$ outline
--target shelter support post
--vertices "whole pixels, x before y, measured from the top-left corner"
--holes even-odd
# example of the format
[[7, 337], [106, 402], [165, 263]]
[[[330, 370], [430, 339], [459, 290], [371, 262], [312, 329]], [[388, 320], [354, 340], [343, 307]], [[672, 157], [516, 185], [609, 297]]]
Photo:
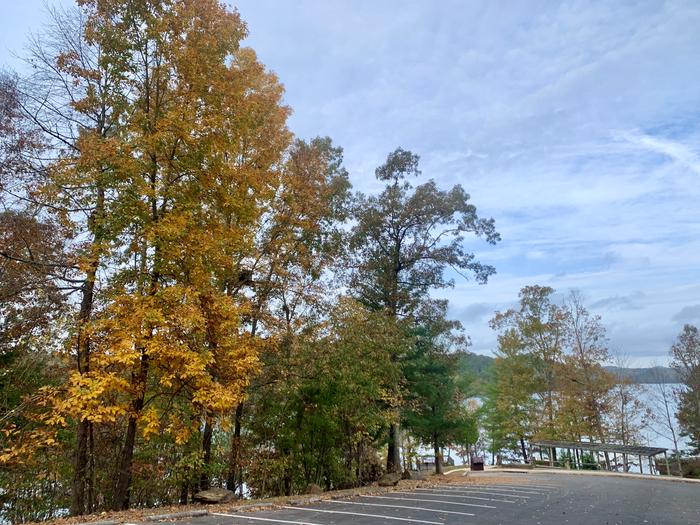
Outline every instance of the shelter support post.
[[667, 471], [667, 475], [670, 476], [672, 475], [668, 458], [666, 451], [664, 451], [664, 458]]

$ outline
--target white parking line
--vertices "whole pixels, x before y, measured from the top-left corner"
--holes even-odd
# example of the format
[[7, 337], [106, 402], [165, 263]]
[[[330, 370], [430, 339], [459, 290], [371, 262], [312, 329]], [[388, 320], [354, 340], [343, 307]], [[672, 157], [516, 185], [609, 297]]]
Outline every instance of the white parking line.
[[326, 501], [330, 503], [342, 504], [357, 505], [370, 506], [385, 507], [405, 509], [436, 512], [444, 513], [467, 516], [475, 516], [475, 514], [471, 513], [453, 511], [438, 509], [434, 509], [423, 507], [419, 507], [399, 505], [394, 505], [374, 503], [369, 503], [350, 501], [328, 500]]
[[211, 515], [222, 516], [236, 518], [243, 520], [254, 520], [270, 522], [290, 524], [303, 525], [324, 525], [316, 523], [301, 521], [293, 521], [259, 517], [255, 517], [243, 514], [234, 514], [220, 513], [210, 512]]
[[[527, 486], [535, 488], [548, 489], [557, 489], [561, 487], [558, 485], [548, 484], [536, 482], [524, 481], [522, 485], [514, 483], [499, 483], [499, 485], [512, 486]], [[474, 476], [473, 479], [481, 479], [483, 480], [488, 478], [484, 476]]]
[[441, 490], [448, 490], [452, 492], [455, 492], [473, 489], [482, 490], [496, 490], [500, 492], [506, 492], [510, 494], [528, 494], [531, 496], [543, 496], [547, 494], [546, 492], [538, 491], [537, 492], [530, 490], [516, 489], [496, 487], [488, 487], [483, 485], [473, 486], [469, 486], [462, 487], [438, 486], [434, 487]]
[[370, 514], [341, 511], [336, 511], [321, 509], [300, 507], [288, 506], [283, 506], [283, 508], [294, 510], [302, 510], [306, 511], [336, 514], [342, 514], [356, 516], [370, 517], [401, 521], [419, 523], [431, 525], [444, 525], [444, 523], [440, 522], [421, 520], [383, 515]]
[[[451, 494], [443, 494], [452, 497], [459, 497], [463, 499], [469, 499], [485, 501], [500, 502], [511, 503], [515, 503], [515, 501], [506, 499], [497, 499], [488, 497], [478, 496], [457, 495]], [[419, 493], [403, 491], [393, 491], [393, 493], [413, 495], [428, 496], [433, 494], [427, 493]], [[500, 496], [507, 498], [506, 494]], [[439, 497], [439, 494], [435, 494], [434, 495]]]
[[478, 489], [495, 490], [506, 492], [521, 493], [525, 494], [538, 495], [546, 494], [546, 491], [515, 488], [508, 487], [504, 488], [497, 486], [492, 486], [482, 485], [463, 485], [459, 486], [441, 485], [435, 487], [441, 490], [459, 491], [460, 490]]
[[[480, 494], [496, 496], [505, 496], [509, 498], [515, 498], [528, 499], [532, 496], [517, 495], [513, 494], [505, 494], [496, 492], [492, 492], [480, 490], [469, 490], [468, 493], [473, 494]], [[421, 493], [426, 492], [438, 493], [440, 495], [450, 495], [448, 491], [447, 493], [443, 492], [436, 491], [433, 489], [425, 489], [417, 488], [416, 491], [420, 491]]]
[[[459, 502], [455, 502], [444, 500], [425, 499], [417, 498], [391, 497], [385, 496], [360, 496], [366, 498], [374, 498], [391, 500], [410, 501], [414, 501], [436, 503], [441, 503], [454, 505], [474, 507], [485, 508], [493, 509], [497, 507], [491, 505], [479, 504], [475, 504]], [[503, 501], [510, 504], [515, 502]]]
[[529, 490], [545, 492], [551, 491], [556, 489], [560, 487], [546, 487], [526, 485], [501, 484], [487, 484], [489, 483], [483, 484], [479, 483], [474, 485], [493, 487], [499, 487], [515, 489]]
[[499, 483], [499, 485], [514, 486], [518, 486], [538, 488], [547, 489], [556, 489], [561, 487], [559, 485], [547, 484], [532, 482], [527, 481], [522, 484], [510, 483]]

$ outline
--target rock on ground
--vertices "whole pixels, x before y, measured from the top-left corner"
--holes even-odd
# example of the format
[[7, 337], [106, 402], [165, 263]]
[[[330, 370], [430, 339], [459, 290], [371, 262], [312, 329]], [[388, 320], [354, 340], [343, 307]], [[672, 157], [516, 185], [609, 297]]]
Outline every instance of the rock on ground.
[[402, 479], [409, 480], [427, 480], [427, 473], [422, 471], [410, 470], [405, 470], [402, 476]]
[[398, 484], [402, 477], [401, 473], [389, 472], [382, 476], [378, 481], [378, 485], [383, 487], [394, 486]]
[[308, 484], [305, 490], [305, 494], [319, 494], [323, 493], [323, 489], [318, 485], [314, 483], [309, 483], [311, 484]]
[[209, 503], [213, 504], [218, 503], [225, 503], [233, 500], [237, 497], [233, 491], [220, 488], [212, 488], [207, 490], [201, 491], [194, 495], [194, 500], [204, 503]]

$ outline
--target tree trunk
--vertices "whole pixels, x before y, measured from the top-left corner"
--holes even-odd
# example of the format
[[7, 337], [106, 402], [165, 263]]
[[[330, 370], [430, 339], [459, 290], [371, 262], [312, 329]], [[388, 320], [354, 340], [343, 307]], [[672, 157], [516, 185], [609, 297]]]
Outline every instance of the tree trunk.
[[442, 453], [437, 440], [437, 436], [434, 436], [433, 443], [435, 458], [435, 474], [440, 475], [444, 474]]
[[134, 378], [137, 386], [137, 394], [132, 403], [132, 413], [129, 417], [126, 434], [118, 465], [117, 479], [112, 504], [112, 510], [128, 510], [130, 501], [130, 489], [132, 477], [132, 467], [138, 419], [144, 405], [146, 382], [148, 374], [149, 360], [144, 348], [141, 352], [141, 362], [138, 377]]
[[89, 477], [89, 481], [87, 505], [87, 509], [88, 513], [92, 513], [95, 511], [96, 501], [96, 480], [95, 457], [94, 426], [91, 421], [88, 428], [89, 434], [88, 433], [89, 441], [89, 461], [88, 465]]
[[210, 417], [206, 416], [205, 419], [205, 424], [202, 439], [203, 461], [203, 470], [200, 479], [200, 490], [208, 490], [210, 486], [209, 470], [211, 462], [211, 451], [213, 431], [213, 426]]
[[77, 437], [74, 461], [74, 466], [72, 488], [72, 499], [70, 509], [70, 514], [74, 516], [85, 514], [86, 482], [88, 478], [87, 472], [88, 458], [88, 428], [89, 422], [83, 418], [78, 422], [77, 429]]
[[119, 470], [117, 476], [117, 481], [114, 493], [112, 505], [112, 511], [128, 510], [130, 502], [130, 489], [132, 474], [133, 453], [135, 444], [137, 425], [137, 420], [135, 416], [131, 416], [128, 423], [126, 435], [124, 443], [119, 460]]
[[387, 472], [400, 472], [401, 467], [400, 458], [400, 449], [399, 444], [400, 428], [398, 423], [391, 423], [389, 430], [389, 438], [387, 460]]
[[528, 457], [525, 444], [523, 437], [520, 437], [520, 443], [523, 456], [524, 460], [524, 463], [528, 464]]
[[[90, 433], [90, 422], [82, 416], [78, 423], [76, 433], [76, 445], [74, 457], [74, 465], [72, 485], [72, 496], [70, 508], [70, 515], [81, 515], [85, 513], [86, 507], [86, 492], [90, 477], [89, 472], [88, 442]], [[95, 282], [98, 265], [98, 259], [96, 256], [91, 263], [82, 287], [81, 305], [78, 316], [77, 355], [77, 369], [79, 374], [87, 374], [90, 369], [90, 343], [85, 328], [91, 317], [93, 307]], [[98, 208], [95, 213], [100, 212], [103, 201], [103, 194], [98, 192]]]
[[241, 431], [242, 419], [244, 407], [244, 402], [239, 402], [236, 408], [234, 419], [234, 431], [231, 440], [228, 471], [227, 478], [227, 489], [234, 492], [238, 486], [242, 491], [242, 471], [240, 463], [241, 453]]
[[[292, 496], [292, 476], [291, 469], [288, 465], [288, 461], [287, 464], [284, 468], [283, 478], [284, 494], [286, 496]], [[286, 448], [282, 452], [285, 457], [289, 457], [292, 451]]]

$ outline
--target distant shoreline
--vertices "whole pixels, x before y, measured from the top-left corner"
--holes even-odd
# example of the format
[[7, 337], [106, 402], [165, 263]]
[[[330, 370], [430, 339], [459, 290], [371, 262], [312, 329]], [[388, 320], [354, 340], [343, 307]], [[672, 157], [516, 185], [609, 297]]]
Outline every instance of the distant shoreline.
[[[628, 367], [606, 366], [605, 369], [616, 375], [621, 379], [626, 379], [636, 384], [672, 384], [680, 382], [678, 373], [670, 367], [661, 366], [647, 367]], [[467, 352], [465, 353], [460, 366], [462, 371], [478, 376], [482, 376], [488, 374], [495, 360], [495, 357]]]

